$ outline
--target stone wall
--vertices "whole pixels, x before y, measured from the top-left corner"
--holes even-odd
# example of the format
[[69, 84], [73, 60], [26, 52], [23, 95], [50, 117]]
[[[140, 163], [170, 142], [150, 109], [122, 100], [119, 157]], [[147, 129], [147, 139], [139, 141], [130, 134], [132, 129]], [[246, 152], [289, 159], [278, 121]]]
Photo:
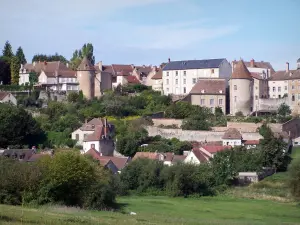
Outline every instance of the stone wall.
[[277, 111], [280, 105], [284, 103], [288, 105], [289, 105], [289, 103], [288, 98], [283, 98], [277, 99], [279, 98], [274, 98], [264, 99], [260, 98], [258, 104], [258, 110], [268, 110]]
[[[213, 141], [221, 141], [224, 134], [224, 132], [222, 131], [196, 131], [177, 129], [166, 129], [160, 128], [153, 126], [148, 126], [147, 128], [149, 135], [150, 136], [154, 136], [159, 135], [165, 138], [171, 139], [172, 138], [176, 138], [182, 141], [199, 141], [197, 142], [204, 141], [210, 142]], [[262, 138], [262, 137], [259, 133], [247, 132], [242, 132], [243, 139], [246, 140], [258, 140]]]
[[182, 120], [180, 119], [175, 119], [161, 118], [163, 119], [155, 118], [157, 119], [152, 119], [154, 125], [152, 125], [157, 127], [161, 125], [166, 126], [176, 125], [177, 126], [180, 128], [182, 124]]
[[[241, 132], [257, 132], [257, 129], [262, 126], [262, 123], [257, 123], [239, 122], [227, 122], [227, 129], [230, 128], [235, 128], [239, 130]], [[273, 131], [274, 132], [281, 132], [282, 130], [282, 124], [268, 124]]]

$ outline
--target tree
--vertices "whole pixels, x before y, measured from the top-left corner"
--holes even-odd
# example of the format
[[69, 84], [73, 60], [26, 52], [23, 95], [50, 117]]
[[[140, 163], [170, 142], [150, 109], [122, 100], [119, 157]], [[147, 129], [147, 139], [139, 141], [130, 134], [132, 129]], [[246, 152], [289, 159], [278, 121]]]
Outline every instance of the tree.
[[3, 56], [8, 57], [10, 59], [12, 58], [13, 54], [12, 47], [10, 43], [8, 42], [10, 41], [6, 41], [6, 42], [3, 49]]
[[30, 72], [29, 75], [29, 81], [31, 85], [33, 85], [37, 83], [38, 81], [38, 77], [36, 72]]
[[16, 107], [11, 105], [3, 104], [0, 103], [0, 147], [6, 148], [9, 145], [36, 145], [43, 142], [45, 137], [44, 132], [40, 128], [38, 124], [28, 112], [21, 108]]
[[11, 84], [19, 84], [19, 76], [20, 64], [19, 60], [17, 56], [13, 56], [11, 60], [10, 68], [11, 72]]
[[1, 84], [6, 85], [10, 84], [11, 80], [10, 63], [10, 58], [9, 58], [5, 56], [1, 56], [0, 59], [0, 86]]
[[55, 61], [59, 61], [65, 63], [69, 62], [68, 61], [64, 56], [60, 55], [57, 53], [56, 53], [53, 55], [37, 54], [33, 56], [32, 61], [32, 62], [41, 61], [51, 62]]
[[211, 129], [210, 124], [207, 119], [207, 118], [200, 114], [199, 115], [195, 115], [191, 116], [186, 119], [183, 120], [182, 129], [187, 130], [209, 130]]
[[299, 200], [300, 198], [300, 157], [299, 157], [295, 159], [294, 159], [288, 169], [288, 187], [289, 187], [292, 194], [295, 198], [297, 200]]
[[27, 63], [23, 50], [20, 46], [17, 50], [16, 55], [18, 57], [20, 64], [24, 65], [25, 64]]
[[279, 106], [279, 107], [277, 112], [280, 116], [285, 117], [291, 114], [291, 110], [289, 106], [287, 104], [283, 103]]
[[215, 110], [215, 115], [216, 117], [220, 117], [224, 115], [224, 114], [221, 107], [216, 107]]
[[92, 64], [93, 66], [95, 63], [95, 58], [93, 54], [93, 45], [90, 43], [86, 43], [88, 44], [84, 44], [80, 50], [75, 50], [72, 57], [70, 61], [71, 65], [71, 68], [75, 70], [77, 69], [82, 59], [86, 56], [88, 59]]

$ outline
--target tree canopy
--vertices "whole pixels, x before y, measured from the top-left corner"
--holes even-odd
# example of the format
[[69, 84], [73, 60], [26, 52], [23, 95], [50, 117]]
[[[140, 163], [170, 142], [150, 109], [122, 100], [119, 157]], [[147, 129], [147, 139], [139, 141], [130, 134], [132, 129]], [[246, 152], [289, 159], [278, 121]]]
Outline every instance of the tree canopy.
[[23, 65], [27, 63], [23, 50], [21, 47], [21, 45], [17, 50], [16, 55], [21, 65], [22, 63]]
[[18, 85], [19, 83], [19, 79], [20, 63], [19, 58], [17, 56], [13, 56], [11, 59], [10, 69], [11, 73], [11, 84], [15, 84]]
[[13, 53], [11, 44], [8, 42], [10, 41], [6, 41], [5, 45], [4, 46], [2, 54], [3, 52], [3, 56], [10, 58], [12, 58], [13, 54], [14, 55]]
[[32, 62], [39, 61], [45, 61], [49, 62], [56, 61], [60, 61], [64, 63], [67, 63], [68, 61], [64, 56], [60, 55], [57, 53], [56, 53], [53, 55], [37, 54], [33, 56], [32, 61]]
[[85, 43], [80, 50], [75, 50], [71, 59], [71, 61], [70, 59], [72, 69], [76, 70], [78, 67], [82, 59], [86, 56], [88, 59], [92, 64], [93, 66], [95, 63], [95, 58], [93, 52], [93, 45], [90, 43]]

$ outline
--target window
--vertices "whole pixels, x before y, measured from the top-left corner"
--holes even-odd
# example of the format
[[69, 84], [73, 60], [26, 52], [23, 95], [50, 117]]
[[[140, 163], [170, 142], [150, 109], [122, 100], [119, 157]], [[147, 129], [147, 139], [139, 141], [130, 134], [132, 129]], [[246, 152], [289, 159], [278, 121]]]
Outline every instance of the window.
[[175, 83], [178, 84], [178, 79], [177, 80], [176, 78]]
[[237, 90], [237, 85], [234, 85], [234, 90]]
[[76, 134], [76, 140], [79, 140], [79, 134]]
[[200, 103], [201, 105], [205, 105], [205, 99], [201, 99]]
[[234, 102], [237, 102], [237, 96], [234, 96]]
[[178, 76], [178, 71], [176, 71], [176, 76]]
[[186, 84], [186, 79], [183, 79], [183, 84]]
[[278, 87], [278, 92], [281, 92], [281, 87]]
[[86, 138], [87, 134], [84, 134], [84, 138]]
[[295, 97], [296, 96], [292, 95], [292, 101], [295, 101]]
[[169, 88], [166, 89], [167, 93], [169, 92]]
[[278, 95], [278, 98], [281, 98], [281, 95]]
[[95, 144], [91, 144], [91, 149], [95, 149]]
[[292, 85], [292, 89], [294, 89], [294, 85]]
[[192, 81], [194, 85], [196, 82], [196, 78], [193, 78], [193, 81]]
[[211, 69], [211, 73], [214, 74], [214, 69]]
[[298, 94], [298, 100], [300, 100], [300, 94]]
[[214, 105], [214, 99], [210, 99], [210, 105]]
[[256, 85], [255, 89], [257, 90], [258, 88]]
[[183, 93], [186, 93], [186, 87], [183, 87]]
[[167, 85], [169, 85], [169, 79], [167, 79], [166, 82]]
[[167, 76], [169, 76], [169, 72], [167, 72]]
[[219, 105], [223, 105], [223, 99], [219, 99]]
[[285, 88], [286, 91], [288, 89], [286, 85]]
[[273, 92], [277, 91], [276, 90], [276, 87], [273, 87]]
[[185, 72], [184, 70], [183, 75], [186, 76], [186, 71]]
[[256, 94], [255, 99], [256, 100], [258, 100], [258, 96]]

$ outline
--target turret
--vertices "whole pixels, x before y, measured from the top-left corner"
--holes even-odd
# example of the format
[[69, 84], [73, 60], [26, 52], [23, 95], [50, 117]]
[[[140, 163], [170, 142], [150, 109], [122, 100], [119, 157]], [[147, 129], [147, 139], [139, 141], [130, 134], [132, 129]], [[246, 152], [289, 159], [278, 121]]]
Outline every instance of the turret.
[[252, 95], [253, 79], [250, 72], [249, 71], [242, 60], [240, 60], [236, 65], [233, 71], [232, 75], [230, 79], [230, 113], [234, 115], [236, 113], [240, 111], [245, 115], [247, 115], [251, 113], [252, 109]]
[[95, 94], [94, 95], [95, 89], [95, 68], [87, 58], [88, 57], [84, 57], [81, 62], [78, 68], [77, 69], [77, 74], [76, 72], [78, 83], [79, 81], [79, 87], [83, 94], [86, 99], [90, 99], [94, 98]]

